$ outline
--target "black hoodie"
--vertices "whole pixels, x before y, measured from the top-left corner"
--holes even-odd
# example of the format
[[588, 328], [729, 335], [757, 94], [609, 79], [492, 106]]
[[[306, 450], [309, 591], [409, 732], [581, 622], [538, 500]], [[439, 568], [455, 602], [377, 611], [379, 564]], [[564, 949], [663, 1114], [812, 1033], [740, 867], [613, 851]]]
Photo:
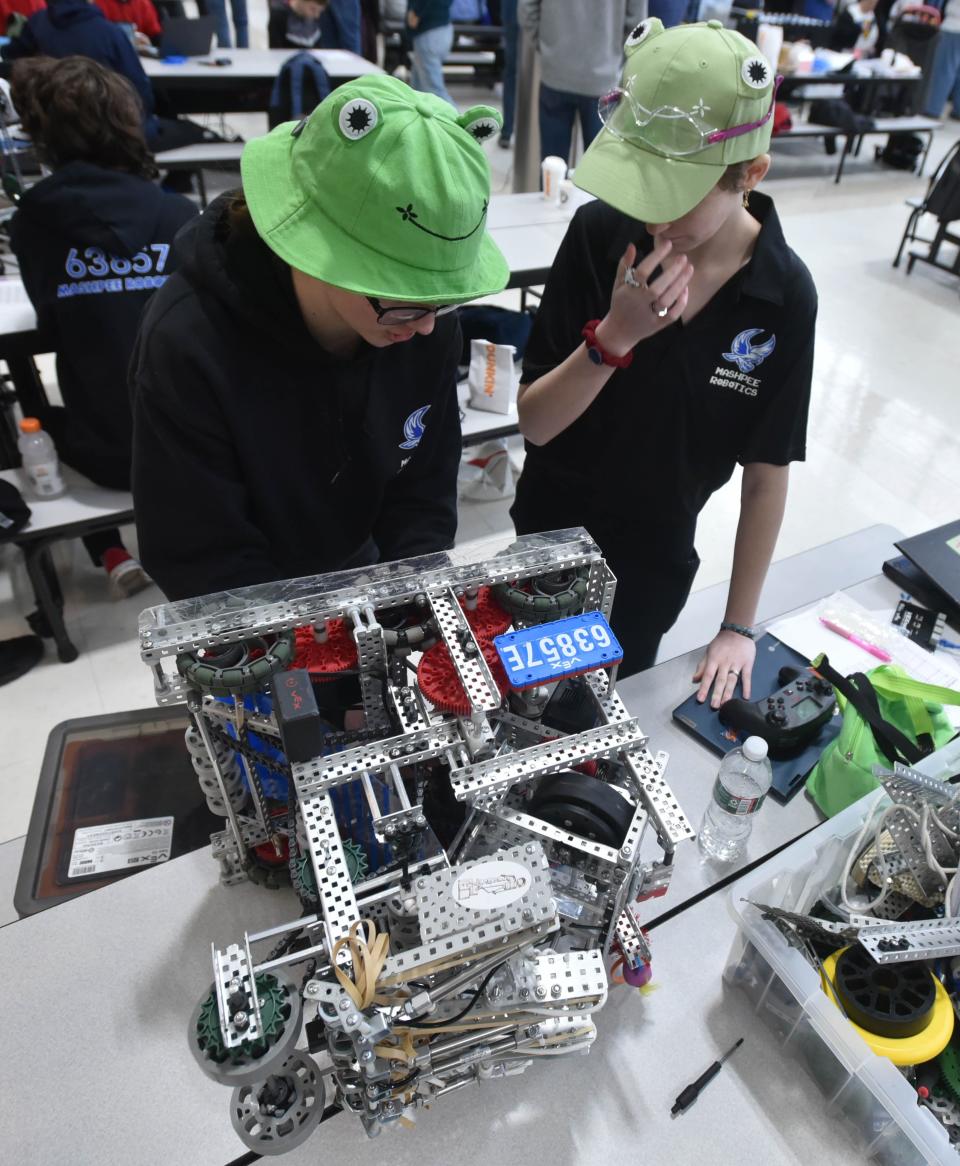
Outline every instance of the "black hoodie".
[[227, 230], [228, 193], [214, 202], [177, 240], [179, 271], [155, 298], [145, 315], [131, 369], [134, 413], [133, 483], [141, 562], [170, 599], [430, 552], [452, 546], [456, 528], [456, 479], [461, 443], [455, 385], [461, 335], [455, 315], [438, 318], [433, 333], [378, 350], [363, 343], [354, 359], [344, 361], [326, 353], [307, 331], [293, 288], [290, 268], [270, 251], [252, 229]]
[[68, 432], [58, 442], [63, 459], [105, 486], [127, 490], [132, 436], [127, 371], [141, 313], [151, 295], [173, 269], [172, 242], [179, 228], [197, 211], [183, 196], [166, 193], [150, 181], [83, 162], [71, 162], [27, 190], [11, 223], [10, 236], [26, 289], [37, 312], [38, 324], [56, 352], [58, 382], [69, 420]]

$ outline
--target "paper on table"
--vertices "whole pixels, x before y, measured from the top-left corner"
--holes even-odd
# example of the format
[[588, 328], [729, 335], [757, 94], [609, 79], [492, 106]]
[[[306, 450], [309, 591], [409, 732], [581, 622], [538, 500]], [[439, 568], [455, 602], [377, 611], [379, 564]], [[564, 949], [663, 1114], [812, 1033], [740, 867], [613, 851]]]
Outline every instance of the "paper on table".
[[[844, 675], [872, 670], [881, 663], [879, 659], [838, 634], [831, 631], [820, 622], [819, 613], [826, 608], [846, 608], [867, 620], [882, 621], [867, 609], [842, 593], [836, 594], [796, 614], [779, 620], [766, 629], [769, 633], [811, 660], [821, 653], [826, 653], [832, 666]], [[893, 658], [893, 662], [901, 666], [914, 678], [928, 684], [960, 689], [960, 669], [954, 661], [942, 653], [929, 653], [903, 636], [898, 634], [885, 639], [883, 645]], [[953, 724], [960, 725], [960, 708], [944, 706]]]

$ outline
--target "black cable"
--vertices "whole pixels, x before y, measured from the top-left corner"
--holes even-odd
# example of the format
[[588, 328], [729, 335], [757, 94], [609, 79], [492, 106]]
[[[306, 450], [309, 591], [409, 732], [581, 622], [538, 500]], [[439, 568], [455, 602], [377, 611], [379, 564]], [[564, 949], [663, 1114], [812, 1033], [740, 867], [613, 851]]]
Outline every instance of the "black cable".
[[410, 1028], [427, 1029], [442, 1027], [456, 1023], [465, 1017], [472, 1009], [494, 975], [508, 961], [504, 960], [489, 970], [465, 1007], [458, 1013], [451, 1017], [436, 1021], [428, 1022], [408, 1022], [399, 1026]]

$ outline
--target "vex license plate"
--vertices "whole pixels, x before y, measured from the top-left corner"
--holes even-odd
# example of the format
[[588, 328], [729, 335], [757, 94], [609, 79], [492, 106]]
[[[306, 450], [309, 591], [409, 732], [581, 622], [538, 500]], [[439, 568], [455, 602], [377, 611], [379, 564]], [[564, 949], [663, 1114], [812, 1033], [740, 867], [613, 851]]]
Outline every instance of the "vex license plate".
[[564, 677], [611, 666], [622, 659], [623, 651], [601, 612], [590, 612], [494, 637], [493, 643], [504, 667], [511, 689], [520, 690]]

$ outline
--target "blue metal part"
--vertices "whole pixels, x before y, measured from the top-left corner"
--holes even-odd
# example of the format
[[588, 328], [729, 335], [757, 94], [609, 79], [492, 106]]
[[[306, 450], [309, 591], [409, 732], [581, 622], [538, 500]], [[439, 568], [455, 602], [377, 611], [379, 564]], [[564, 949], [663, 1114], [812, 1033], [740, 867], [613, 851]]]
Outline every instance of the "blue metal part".
[[520, 690], [569, 676], [612, 666], [622, 660], [623, 651], [602, 613], [595, 611], [542, 624], [519, 631], [508, 632], [494, 638], [493, 643], [505, 670], [511, 689]]

